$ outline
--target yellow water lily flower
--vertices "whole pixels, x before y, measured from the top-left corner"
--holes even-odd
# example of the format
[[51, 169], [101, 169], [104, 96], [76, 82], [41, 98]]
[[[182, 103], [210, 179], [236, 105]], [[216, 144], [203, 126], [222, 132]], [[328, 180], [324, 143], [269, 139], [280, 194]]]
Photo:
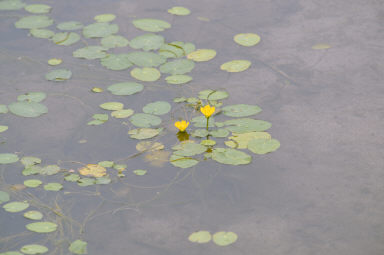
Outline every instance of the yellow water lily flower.
[[189, 125], [189, 122], [188, 122], [184, 120], [180, 121], [176, 121], [174, 125], [176, 125], [174, 126], [180, 130], [180, 132], [184, 132]]
[[212, 107], [209, 105], [205, 105], [205, 106], [200, 108], [200, 111], [204, 114], [206, 118], [208, 118], [215, 112], [215, 108], [213, 105]]

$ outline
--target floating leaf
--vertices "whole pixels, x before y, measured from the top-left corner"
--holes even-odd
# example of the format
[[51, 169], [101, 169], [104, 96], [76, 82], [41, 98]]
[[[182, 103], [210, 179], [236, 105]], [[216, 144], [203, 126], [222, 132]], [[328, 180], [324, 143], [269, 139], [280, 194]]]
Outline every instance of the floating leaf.
[[25, 168], [22, 172], [23, 175], [26, 176], [38, 174], [40, 173], [41, 167], [37, 165], [31, 165], [33, 166], [29, 166]]
[[96, 181], [95, 179], [89, 178], [82, 178], [80, 179], [79, 179], [77, 183], [78, 183], [78, 185], [83, 187], [88, 186], [94, 185]]
[[222, 100], [228, 98], [229, 96], [228, 92], [220, 90], [214, 90], [208, 89], [199, 92], [199, 98], [203, 100], [214, 100], [212, 101]]
[[151, 32], [160, 32], [171, 27], [171, 25], [167, 22], [162, 20], [156, 19], [137, 19], [133, 21], [133, 24], [135, 27], [144, 31]]
[[160, 66], [160, 68], [159, 68], [162, 73], [168, 73], [173, 75], [180, 74], [184, 74], [189, 72], [194, 68], [195, 64], [192, 60], [184, 59], [179, 59], [169, 62], [168, 62]]
[[169, 44], [164, 44], [160, 47], [159, 52], [159, 54], [167, 58], [178, 58], [183, 56], [186, 54], [183, 48], [177, 45], [173, 45], [168, 43]]
[[144, 106], [143, 108], [143, 112], [149, 114], [159, 115], [163, 115], [167, 113], [171, 110], [171, 106], [168, 102], [164, 101], [155, 101], [157, 102], [150, 103]]
[[25, 180], [24, 183], [25, 186], [31, 188], [35, 188], [41, 185], [42, 183], [42, 181], [37, 179], [28, 179], [30, 180]]
[[54, 70], [46, 74], [45, 77], [47, 80], [59, 82], [60, 81], [64, 81], [70, 79], [72, 75], [72, 73], [70, 70], [66, 69], [56, 69], [58, 70]]
[[212, 59], [216, 56], [216, 51], [211, 49], [199, 49], [195, 51], [188, 54], [187, 57], [187, 58], [192, 60], [196, 62], [199, 62], [208, 61]]
[[16, 23], [15, 21], [15, 26], [16, 28], [27, 29], [44, 28], [49, 26], [53, 24], [53, 20], [50, 17], [42, 15], [30, 15], [32, 16], [27, 16], [20, 18]]
[[52, 37], [52, 41], [56, 44], [59, 45], [68, 46], [74, 44], [80, 40], [80, 35], [74, 32], [59, 32], [61, 33], [57, 33]]
[[129, 42], [125, 37], [118, 35], [110, 35], [101, 39], [101, 45], [107, 48], [110, 48], [123, 47], [127, 46]]
[[41, 212], [34, 210], [29, 211], [25, 212], [23, 216], [28, 219], [35, 220], [41, 220], [43, 218], [43, 214]]
[[31, 92], [20, 95], [17, 98], [18, 101], [26, 101], [39, 102], [43, 101], [46, 97], [46, 93], [42, 92]]
[[218, 130], [213, 130], [208, 133], [214, 137], [219, 138], [227, 137], [229, 135], [229, 131], [225, 129], [216, 129]]
[[[199, 116], [192, 118], [191, 121], [195, 127], [206, 128], [207, 124], [207, 120], [205, 116]], [[213, 127], [215, 127], [215, 119], [212, 117], [209, 118], [209, 123], [208, 123], [210, 128]]]
[[200, 143], [201, 145], [208, 146], [212, 146], [216, 144], [216, 141], [212, 140], [208, 140], [210, 139], [206, 140], [202, 140]]
[[8, 164], [16, 162], [20, 159], [19, 158], [16, 154], [6, 153], [0, 153], [0, 164]]
[[142, 176], [146, 174], [147, 172], [147, 170], [139, 169], [137, 169], [133, 171], [133, 173], [139, 176]]
[[238, 119], [234, 119], [230, 120], [224, 122], [224, 124], [229, 126], [225, 128], [232, 132], [237, 133], [243, 133], [257, 131], [264, 131], [268, 129], [272, 126], [269, 122], [261, 120], [257, 120], [248, 118], [242, 118]]
[[205, 146], [191, 142], [185, 142], [171, 148], [177, 151], [174, 151], [174, 155], [186, 157], [188, 157], [200, 154], [206, 151], [207, 149]]
[[158, 135], [163, 129], [161, 128], [156, 129], [148, 128], [138, 128], [140, 129], [135, 129], [128, 131], [128, 135], [129, 134], [131, 138], [138, 139], [147, 139], [152, 138]]
[[100, 60], [102, 65], [108, 69], [118, 71], [127, 69], [133, 65], [129, 58], [129, 55], [127, 54], [110, 54]]
[[195, 45], [191, 43], [186, 43], [179, 41], [174, 41], [172, 42], [167, 44], [167, 45], [172, 46], [178, 48], [182, 50], [182, 55], [178, 56], [179, 57], [187, 55], [195, 50]]
[[42, 104], [34, 102], [28, 102], [22, 101], [24, 102], [15, 102], [11, 104], [8, 106], [11, 113], [12, 113], [18, 116], [25, 117], [38, 117], [48, 112], [48, 110], [46, 106]]
[[96, 125], [94, 126], [99, 125], [106, 123], [104, 122], [106, 121], [97, 120], [93, 120], [91, 121], [90, 121], [86, 124], [89, 125]]
[[63, 185], [59, 183], [49, 183], [45, 185], [44, 186], [44, 190], [51, 191], [58, 191], [62, 189], [63, 187]]
[[83, 241], [78, 239], [71, 243], [68, 249], [71, 252], [75, 254], [87, 254], [87, 242]]
[[157, 126], [161, 124], [161, 118], [151, 114], [141, 113], [137, 113], [133, 115], [132, 115], [129, 120], [134, 125], [138, 127], [146, 128], [150, 128], [152, 126]]
[[69, 174], [67, 177], [66, 175], [64, 179], [67, 181], [72, 182], [78, 182], [76, 181], [80, 180], [80, 176], [77, 174]]
[[25, 167], [29, 167], [34, 165], [39, 164], [41, 163], [41, 159], [36, 157], [28, 156], [21, 158], [21, 162]]
[[157, 54], [152, 52], [136, 51], [134, 52], [128, 53], [129, 58], [132, 63], [140, 67], [156, 67], [166, 62], [166, 58]]
[[278, 140], [274, 139], [265, 139], [259, 138], [261, 139], [255, 138], [248, 142], [248, 149], [254, 153], [257, 154], [264, 154], [275, 151], [276, 150], [280, 147], [280, 143]]
[[144, 89], [144, 86], [141, 84], [134, 82], [121, 82], [123, 83], [118, 83], [111, 85], [107, 88], [112, 94], [117, 95], [131, 95], [140, 92]]
[[192, 81], [192, 77], [187, 75], [172, 75], [165, 78], [165, 79], [168, 84], [184, 84], [189, 82]]
[[32, 29], [31, 28], [30, 33], [33, 37], [45, 39], [48, 39], [54, 36], [56, 34], [52, 31], [47, 29], [42, 29], [34, 28], [36, 29]]
[[98, 22], [108, 22], [113, 21], [116, 17], [116, 15], [112, 14], [102, 14], [95, 16], [94, 19], [95, 20]]
[[249, 155], [241, 151], [229, 148], [214, 148], [212, 152], [212, 159], [220, 163], [224, 164], [237, 165], [248, 164], [252, 161], [252, 157]]
[[54, 66], [58, 65], [62, 63], [62, 59], [53, 58], [48, 60], [48, 64]]
[[232, 60], [221, 65], [220, 68], [222, 70], [229, 72], [240, 72], [244, 71], [250, 67], [251, 63], [250, 61], [246, 60]]
[[61, 170], [59, 166], [57, 165], [48, 165], [42, 168], [41, 169], [39, 173], [43, 175], [52, 175], [56, 174]]
[[119, 29], [118, 25], [114, 24], [104, 23], [94, 23], [89, 25], [88, 25], [83, 28], [83, 33], [84, 37], [89, 38], [99, 38], [104, 37], [117, 33]]
[[0, 104], [0, 114], [4, 114], [8, 112], [8, 107], [6, 105], [2, 104]]
[[[106, 50], [104, 47], [98, 46], [86, 46], [88, 47], [80, 48], [73, 52], [73, 56], [77, 58], [84, 58], [90, 60], [101, 58], [105, 58], [107, 55]], [[102, 23], [101, 23], [99, 24], [104, 24]]]
[[102, 109], [114, 111], [118, 110], [122, 110], [124, 106], [122, 103], [118, 102], [107, 102], [99, 105]]
[[222, 111], [224, 115], [232, 117], [245, 117], [253, 115], [258, 113], [262, 111], [261, 108], [256, 105], [238, 104], [236, 105], [230, 105], [222, 108]]
[[108, 114], [95, 114], [91, 117], [94, 118], [96, 120], [104, 121], [104, 122], [108, 121], [109, 117]]
[[103, 89], [98, 87], [94, 87], [90, 90], [95, 93], [99, 93], [103, 92]]
[[127, 165], [125, 164], [114, 164], [113, 168], [119, 171], [122, 171], [126, 169], [127, 167]]
[[143, 68], [135, 68], [130, 72], [131, 76], [137, 79], [138, 80], [145, 81], [149, 82], [158, 80], [159, 79], [161, 75], [159, 71], [155, 68], [145, 67]]
[[170, 9], [168, 9], [168, 13], [175, 15], [183, 16], [188, 15], [190, 14], [190, 10], [184, 7], [179, 6], [175, 6]]
[[218, 245], [221, 246], [226, 246], [231, 244], [237, 241], [238, 237], [234, 232], [226, 232], [220, 231], [222, 232], [218, 232], [213, 235], [213, 242]]
[[1, 1], [0, 2], [0, 10], [17, 10], [22, 8], [26, 5], [20, 0], [3, 0]]
[[229, 139], [233, 140], [233, 143], [225, 144], [228, 146], [232, 148], [246, 149], [248, 145], [249, 141], [250, 141], [255, 138], [258, 139], [271, 139], [271, 135], [269, 133], [265, 132], [246, 132], [248, 133], [236, 134], [238, 133], [233, 133], [233, 136], [229, 137]]
[[8, 252], [4, 252], [0, 253], [0, 255], [23, 255], [23, 254], [17, 251], [6, 251]]
[[29, 245], [24, 245], [20, 250], [22, 253], [27, 254], [35, 255], [36, 254], [43, 254], [47, 252], [48, 250], [48, 248], [44, 246], [36, 244], [31, 244]]
[[0, 190], [0, 204], [7, 202], [10, 200], [10, 197], [8, 193]]
[[96, 184], [104, 185], [107, 184], [111, 183], [111, 179], [108, 177], [98, 177], [100, 178], [96, 178], [95, 183]]
[[4, 131], [8, 130], [8, 126], [0, 125], [0, 133], [4, 132]]
[[209, 132], [205, 129], [197, 129], [192, 132], [192, 136], [197, 137], [201, 137], [199, 138], [205, 137], [209, 135]]
[[147, 34], [141, 35], [134, 38], [129, 42], [130, 47], [134, 48], [135, 49], [142, 49], [145, 51], [156, 50], [160, 48], [164, 43], [164, 37], [160, 35], [149, 33]]
[[198, 231], [191, 234], [190, 234], [188, 238], [190, 242], [199, 243], [206, 243], [210, 242], [212, 238], [211, 234], [207, 231]]
[[121, 110], [113, 111], [111, 114], [112, 117], [117, 118], [127, 118], [131, 116], [132, 114], [133, 116], [134, 111], [131, 109], [125, 109]]
[[106, 169], [98, 164], [89, 164], [84, 167], [80, 169], [79, 168], [79, 173], [82, 175], [97, 177], [101, 177], [106, 175]]
[[260, 36], [254, 33], [241, 33], [234, 36], [234, 41], [240, 45], [248, 47], [251, 46], [253, 46], [259, 43], [261, 39]]
[[11, 202], [4, 205], [3, 206], [4, 210], [8, 212], [17, 213], [15, 212], [20, 212], [28, 208], [29, 207], [29, 203], [25, 202]]
[[113, 166], [114, 164], [114, 162], [112, 161], [100, 161], [102, 162], [98, 162], [98, 166], [99, 165], [105, 168], [109, 168]]
[[180, 156], [173, 154], [172, 154], [170, 158], [170, 163], [176, 167], [183, 168], [189, 168], [199, 163], [199, 161], [195, 159], [187, 157]]
[[319, 50], [328, 49], [332, 47], [328, 44], [321, 43], [319, 44], [314, 45], [313, 44], [312, 49], [317, 50]]
[[136, 149], [140, 152], [149, 151], [155, 151], [164, 149], [164, 145], [161, 143], [157, 142], [145, 141], [141, 141], [136, 145]]
[[78, 30], [82, 28], [83, 28], [83, 24], [81, 22], [75, 21], [69, 21], [67, 22], [63, 22], [58, 24], [57, 27], [59, 30], [70, 31], [74, 30]]
[[177, 103], [186, 102], [187, 100], [187, 98], [183, 97], [178, 97], [174, 98], [173, 102]]
[[36, 14], [40, 14], [49, 13], [51, 9], [51, 6], [44, 4], [31, 4], [24, 7], [24, 9], [28, 12]]
[[28, 230], [39, 233], [48, 233], [56, 231], [57, 227], [57, 224], [52, 222], [36, 222], [28, 224], [27, 223], [26, 227]]

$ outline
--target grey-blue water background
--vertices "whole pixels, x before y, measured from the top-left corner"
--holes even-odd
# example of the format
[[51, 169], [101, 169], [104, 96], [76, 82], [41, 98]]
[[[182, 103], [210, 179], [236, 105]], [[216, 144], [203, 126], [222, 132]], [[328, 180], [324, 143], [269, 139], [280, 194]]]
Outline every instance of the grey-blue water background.
[[[24, 12], [1, 12], [0, 39], [0, 101], [9, 105], [19, 94], [31, 91], [45, 91], [49, 97], [44, 101], [50, 112], [38, 118], [28, 119], [9, 114], [2, 116], [1, 123], [11, 127], [1, 137], [0, 152], [14, 152], [41, 157], [47, 164], [62, 161], [78, 161], [89, 163], [125, 157], [135, 152], [135, 143], [127, 135], [127, 127], [117, 122], [94, 127], [86, 125], [101, 103], [118, 99], [136, 110], [153, 100], [169, 100], [185, 91], [195, 92], [208, 88], [224, 88], [231, 94], [228, 103], [258, 104], [264, 110], [256, 117], [273, 123], [270, 133], [281, 142], [281, 149], [264, 156], [255, 156], [251, 165], [237, 167], [221, 165], [213, 162], [202, 162], [188, 174], [185, 180], [168, 186], [179, 170], [167, 163], [160, 167], [153, 167], [141, 157], [128, 161], [128, 169], [144, 168], [151, 171], [142, 178], [128, 174], [124, 181], [99, 187], [82, 188], [67, 186], [59, 193], [34, 192], [40, 200], [50, 202], [56, 200], [68, 215], [80, 221], [91, 215], [81, 238], [88, 242], [89, 255], [107, 254], [210, 254], [339, 255], [384, 255], [384, 159], [382, 153], [384, 119], [383, 92], [383, 32], [384, 10], [383, 1], [270, 0], [155, 1], [151, 0], [111, 1], [70, 1], [40, 1], [53, 6], [51, 16], [57, 22], [77, 20], [89, 25], [96, 14], [115, 13], [121, 34], [129, 39], [141, 33], [131, 23], [133, 18], [159, 18], [172, 22], [172, 28], [162, 33], [168, 41], [180, 40], [193, 43], [199, 48], [213, 48], [219, 53], [212, 61], [197, 64], [191, 75], [195, 79], [182, 90], [171, 89], [163, 80], [147, 87], [142, 93], [128, 98], [119, 98], [108, 93], [94, 94], [89, 91], [93, 86], [105, 87], [117, 81], [131, 80], [127, 71], [116, 72], [103, 69], [97, 61], [78, 60], [71, 56], [81, 43], [66, 47], [28, 36], [28, 31], [14, 28], [14, 23]], [[232, 246], [220, 247], [212, 243], [200, 245], [188, 242], [188, 235], [196, 230], [233, 231], [240, 237]], [[63, 58], [65, 67], [74, 72], [71, 80], [61, 83], [52, 83], [43, 78], [51, 68], [45, 62], [52, 57]], [[27, 219], [0, 210], [0, 238], [23, 232]], [[231, 74], [218, 70], [221, 63], [233, 59], [246, 59], [252, 62], [251, 68], [244, 72]], [[263, 39], [256, 47], [242, 47], [233, 42], [233, 35], [242, 32], [257, 32]], [[20, 165], [6, 165], [4, 175], [7, 184], [0, 183], [3, 187], [24, 182]], [[193, 13], [185, 17], [174, 17], [165, 10], [176, 5], [188, 7]], [[0, 248], [1, 252], [42, 238], [32, 234]], [[177, 142], [170, 118], [169, 131], [162, 141], [169, 145]], [[326, 50], [312, 50], [312, 45], [326, 43], [332, 46]], [[67, 241], [77, 239], [79, 235], [68, 230]]]

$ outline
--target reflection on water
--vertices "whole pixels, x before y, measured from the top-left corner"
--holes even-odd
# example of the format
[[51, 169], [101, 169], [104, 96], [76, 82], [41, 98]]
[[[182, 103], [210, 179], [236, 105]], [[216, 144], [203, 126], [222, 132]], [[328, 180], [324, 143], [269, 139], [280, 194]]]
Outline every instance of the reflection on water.
[[[27, 36], [28, 31], [15, 29], [13, 24], [24, 12], [1, 12], [0, 96], [1, 104], [13, 103], [17, 96], [28, 91], [44, 91], [49, 95], [44, 102], [50, 112], [38, 118], [27, 119], [8, 114], [2, 114], [0, 125], [9, 125], [9, 130], [1, 134], [1, 152], [15, 152], [42, 158], [45, 164], [59, 164], [68, 169], [78, 169], [84, 163], [121, 159], [121, 163], [128, 164], [125, 177], [108, 185], [81, 187], [74, 183], [67, 183], [61, 192], [47, 192], [41, 189], [15, 190], [27, 178], [20, 174], [23, 168], [20, 164], [4, 165], [2, 169], [1, 190], [8, 190], [14, 200], [31, 200], [34, 207], [45, 208], [46, 220], [58, 222], [60, 231], [46, 236], [26, 232], [24, 225], [30, 222], [21, 216], [0, 210], [0, 251], [15, 250], [27, 243], [40, 242], [48, 246], [53, 254], [67, 254], [68, 243], [79, 238], [88, 241], [88, 254], [194, 254], [267, 254], [383, 254], [383, 162], [380, 147], [383, 126], [382, 89], [381, 27], [380, 2], [351, 1], [347, 2], [290, 0], [264, 1], [127, 1], [82, 1], [46, 2], [53, 7], [51, 15], [58, 23], [74, 19], [88, 25], [96, 14], [115, 13], [121, 34], [129, 39], [141, 34], [131, 23], [133, 18], [157, 18], [169, 21], [173, 27], [161, 33], [169, 41], [193, 42], [199, 48], [215, 49], [218, 53], [213, 60], [197, 64], [192, 72], [193, 82], [176, 89], [162, 81], [146, 86], [143, 92], [129, 97], [90, 93], [90, 89], [132, 79], [127, 71], [113, 72], [102, 68], [97, 61], [80, 60], [72, 57], [72, 53], [79, 45], [61, 47], [40, 39]], [[259, 105], [264, 111], [257, 116], [274, 124], [269, 132], [283, 144], [277, 152], [255, 157], [251, 165], [229, 166], [206, 161], [188, 169], [175, 168], [168, 163], [155, 165], [149, 154], [136, 154], [136, 143], [127, 136], [128, 126], [116, 121], [96, 127], [86, 125], [102, 102], [120, 101], [136, 110], [153, 101], [162, 100], [171, 102], [175, 96], [192, 96], [206, 88], [228, 90], [230, 97], [227, 104], [247, 103]], [[220, 247], [213, 244], [195, 244], [188, 241], [189, 234], [199, 230], [236, 232], [240, 238], [232, 246]], [[63, 68], [69, 68], [73, 73], [72, 79], [61, 84], [45, 81], [44, 76], [51, 69], [45, 62], [52, 57], [63, 58]], [[251, 68], [244, 72], [231, 74], [219, 70], [220, 64], [233, 59], [246, 59], [252, 62]], [[254, 47], [241, 47], [233, 42], [232, 37], [241, 31], [261, 34], [262, 42]], [[169, 148], [178, 141], [171, 117], [164, 117], [163, 126], [172, 131], [157, 139]], [[166, 10], [175, 5], [187, 6], [193, 13], [184, 17], [171, 16]], [[332, 46], [326, 50], [312, 50], [312, 45], [326, 43]], [[135, 169], [148, 169], [147, 175], [137, 176], [131, 172]], [[43, 182], [55, 181], [55, 176], [45, 176]], [[7, 238], [21, 233], [19, 237]], [[116, 53], [125, 51], [116, 48]]]

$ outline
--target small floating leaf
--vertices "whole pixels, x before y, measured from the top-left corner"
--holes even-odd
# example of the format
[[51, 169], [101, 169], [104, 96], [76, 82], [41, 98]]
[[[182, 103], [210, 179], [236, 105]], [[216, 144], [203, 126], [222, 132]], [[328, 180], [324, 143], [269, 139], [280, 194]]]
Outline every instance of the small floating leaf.
[[83, 33], [84, 37], [89, 38], [97, 38], [104, 37], [117, 33], [119, 29], [118, 25], [114, 24], [104, 23], [94, 23], [89, 25], [88, 25], [83, 28]]
[[114, 163], [113, 161], [100, 161], [102, 162], [98, 162], [98, 166], [99, 165], [105, 168], [109, 168], [113, 167]]
[[265, 132], [246, 132], [248, 133], [236, 134], [238, 133], [233, 133], [233, 136], [229, 137], [229, 139], [233, 140], [234, 143], [229, 143], [229, 145], [225, 144], [228, 146], [232, 148], [246, 149], [250, 140], [257, 138], [255, 139], [271, 139], [271, 135], [269, 133]]
[[137, 19], [133, 21], [133, 24], [135, 27], [144, 31], [151, 32], [160, 32], [171, 27], [171, 25], [167, 22], [162, 20], [156, 19]]
[[116, 17], [116, 15], [112, 14], [102, 14], [95, 16], [94, 19], [95, 20], [98, 22], [108, 22], [113, 21]]
[[175, 6], [170, 9], [168, 9], [168, 13], [175, 15], [183, 16], [188, 15], [190, 14], [190, 10], [184, 7], [179, 6]]
[[221, 65], [220, 68], [222, 70], [229, 72], [241, 72], [246, 70], [250, 67], [251, 63], [250, 61], [246, 60], [232, 60]]
[[96, 180], [91, 178], [82, 178], [77, 181], [79, 186], [85, 187], [86, 186], [90, 186], [95, 184]]
[[213, 130], [208, 133], [214, 137], [219, 138], [227, 137], [229, 135], [229, 131], [225, 129], [216, 129], [218, 130]]
[[280, 147], [280, 143], [278, 140], [274, 139], [261, 139], [255, 138], [248, 142], [248, 149], [254, 153], [257, 154], [264, 154], [275, 151], [276, 150]]
[[28, 224], [27, 223], [26, 227], [28, 230], [39, 233], [48, 233], [56, 231], [57, 227], [57, 224], [52, 222], [36, 222]]
[[165, 79], [168, 84], [184, 84], [189, 82], [192, 81], [192, 77], [188, 75], [170, 75], [172, 76], [167, 76]]
[[141, 92], [144, 88], [145, 87], [141, 84], [134, 82], [121, 82], [123, 83], [118, 83], [111, 85], [107, 88], [112, 94], [117, 95], [132, 95], [136, 93]]
[[43, 101], [46, 97], [46, 93], [42, 92], [31, 92], [20, 95], [17, 98], [18, 101], [26, 101], [39, 102]]
[[248, 118], [242, 118], [238, 119], [234, 119], [226, 121], [224, 123], [227, 127], [225, 128], [232, 132], [237, 133], [243, 133], [257, 131], [264, 131], [268, 129], [272, 126], [270, 122], [265, 121], [261, 120], [257, 120]]
[[203, 100], [214, 100], [212, 101], [222, 100], [228, 98], [229, 96], [228, 92], [220, 90], [214, 90], [208, 89], [206, 90], [200, 91], [198, 97]]
[[118, 102], [107, 102], [105, 103], [104, 103], [100, 105], [99, 105], [102, 109], [114, 111], [118, 110], [122, 110], [124, 106], [122, 103]]
[[48, 250], [48, 248], [44, 246], [36, 244], [29, 244], [31, 245], [26, 245], [21, 248], [20, 251], [25, 254], [29, 254], [33, 255], [38, 254], [43, 254], [47, 252]]
[[164, 145], [161, 143], [157, 142], [145, 141], [141, 141], [136, 145], [136, 149], [140, 152], [149, 151], [155, 151], [164, 149]]
[[147, 128], [149, 128], [153, 126], [157, 126], [161, 124], [161, 118], [151, 114], [141, 113], [137, 113], [133, 115], [132, 115], [129, 120], [134, 125], [138, 127]]
[[259, 43], [261, 39], [260, 36], [254, 33], [241, 33], [234, 36], [234, 41], [240, 45], [248, 47], [253, 46]]
[[129, 58], [129, 55], [127, 54], [110, 54], [100, 60], [101, 64], [108, 69], [118, 71], [127, 69], [133, 65]]
[[48, 165], [42, 168], [41, 169], [39, 173], [43, 175], [53, 175], [58, 173], [61, 169], [58, 165]]
[[222, 111], [224, 115], [232, 117], [245, 117], [253, 115], [258, 113], [262, 111], [261, 108], [256, 105], [238, 104], [236, 105], [230, 105], [222, 108]]
[[220, 231], [222, 232], [218, 232], [213, 235], [213, 242], [218, 245], [221, 246], [226, 246], [231, 244], [237, 241], [238, 237], [236, 233], [232, 232], [226, 232]]
[[149, 33], [147, 34], [141, 35], [134, 38], [129, 42], [130, 47], [134, 48], [135, 49], [142, 49], [145, 51], [156, 50], [160, 48], [164, 43], [164, 37], [160, 35]]
[[131, 62], [136, 65], [140, 67], [156, 67], [166, 62], [166, 58], [162, 56], [152, 52], [135, 51], [127, 54], [128, 55]]
[[73, 182], [78, 182], [76, 181], [80, 180], [80, 176], [77, 174], [71, 174], [69, 175], [64, 178], [66, 181]]
[[43, 214], [41, 212], [34, 210], [29, 211], [25, 212], [23, 216], [28, 219], [35, 220], [41, 220], [43, 218]]
[[11, 113], [12, 113], [18, 116], [25, 117], [37, 117], [42, 115], [48, 112], [48, 110], [46, 106], [42, 104], [34, 102], [28, 102], [22, 101], [24, 102], [15, 102], [11, 104], [8, 106]]
[[83, 24], [81, 22], [75, 21], [69, 21], [67, 22], [63, 22], [58, 24], [57, 27], [59, 30], [70, 31], [74, 30], [78, 30], [82, 28], [83, 28]]
[[71, 243], [68, 249], [71, 252], [75, 254], [87, 254], [87, 242], [83, 241], [78, 239]]
[[171, 110], [171, 106], [168, 102], [164, 101], [155, 101], [157, 102], [150, 103], [144, 106], [143, 108], [143, 112], [149, 114], [159, 115], [163, 115], [167, 113]]
[[52, 41], [56, 44], [59, 45], [68, 46], [74, 44], [80, 40], [80, 35], [74, 32], [59, 32], [61, 33], [57, 33], [52, 37]]
[[162, 73], [166, 73], [174, 75], [179, 74], [184, 74], [189, 72], [194, 68], [195, 64], [192, 60], [184, 59], [179, 59], [169, 62], [168, 62], [160, 66], [160, 68], [159, 68]]
[[72, 75], [72, 73], [70, 70], [66, 69], [56, 69], [58, 70], [54, 70], [46, 74], [45, 77], [47, 80], [59, 82], [60, 81], [64, 81], [70, 79]]
[[45, 39], [48, 39], [54, 36], [56, 34], [52, 31], [47, 29], [43, 29], [35, 28], [30, 30], [30, 33], [33, 37]]
[[201, 137], [199, 138], [205, 137], [209, 135], [209, 132], [205, 129], [197, 129], [193, 131], [191, 135], [195, 137]]
[[62, 59], [53, 58], [48, 60], [48, 64], [54, 66], [58, 65], [62, 63]]
[[16, 212], [20, 212], [28, 208], [29, 207], [29, 203], [25, 202], [11, 202], [3, 205], [3, 207], [5, 211], [14, 213]]
[[134, 111], [131, 109], [125, 109], [121, 110], [113, 111], [111, 114], [112, 117], [117, 118], [127, 118], [131, 116], [132, 114], [133, 116]]
[[[106, 50], [104, 47], [98, 46], [86, 46], [88, 47], [80, 48], [73, 52], [73, 56], [77, 58], [84, 58], [90, 60], [101, 58], [105, 58], [107, 55]], [[104, 24], [102, 23], [101, 23], [99, 24]]]
[[185, 142], [187, 143], [182, 143], [178, 145], [171, 148], [177, 151], [174, 151], [174, 155], [188, 157], [200, 154], [206, 151], [207, 149], [206, 147], [200, 144], [198, 144], [190, 142]]
[[10, 200], [10, 197], [8, 193], [0, 190], [0, 204], [7, 202]]
[[16, 154], [6, 153], [0, 153], [0, 164], [8, 164], [16, 162], [20, 159], [19, 158]]
[[22, 8], [26, 5], [20, 0], [3, 0], [1, 1], [0, 2], [0, 10], [17, 10]]
[[313, 44], [312, 49], [316, 50], [320, 50], [332, 48], [331, 47], [329, 44], [321, 43], [319, 44], [314, 45]]
[[24, 183], [25, 186], [31, 188], [35, 188], [41, 185], [42, 183], [42, 181], [37, 179], [28, 179], [30, 180], [25, 180]]
[[139, 169], [137, 169], [133, 171], [133, 173], [139, 176], [142, 176], [146, 174], [147, 172], [147, 170]]
[[216, 51], [212, 49], [199, 49], [195, 51], [188, 54], [187, 57], [187, 58], [192, 60], [196, 62], [199, 62], [208, 61], [212, 59], [216, 56]]
[[147, 139], [152, 138], [158, 135], [163, 129], [161, 128], [156, 129], [148, 128], [138, 128], [140, 129], [135, 129], [128, 131], [128, 135], [129, 134], [131, 138], [138, 139]]
[[129, 42], [125, 37], [118, 35], [110, 35], [101, 39], [101, 45], [107, 48], [110, 48], [123, 47], [127, 46]]
[[16, 28], [27, 29], [44, 28], [49, 26], [53, 24], [53, 20], [49, 17], [44, 15], [30, 15], [32, 16], [27, 16], [20, 18], [16, 23], [15, 21], [15, 26]]
[[34, 165], [39, 164], [41, 163], [41, 159], [36, 157], [28, 156], [26, 156], [20, 159], [21, 163], [26, 167], [29, 167]]
[[63, 187], [63, 185], [59, 183], [49, 183], [45, 185], [44, 186], [44, 190], [51, 191], [58, 191], [62, 189]]
[[36, 14], [40, 14], [49, 13], [51, 9], [51, 6], [44, 4], [31, 4], [24, 7], [24, 9], [28, 12]]
[[206, 243], [210, 242], [212, 238], [211, 234], [207, 231], [199, 231], [192, 233], [188, 238], [190, 242], [199, 243]]
[[220, 163], [224, 164], [237, 165], [248, 164], [252, 161], [252, 157], [249, 155], [241, 151], [229, 148], [214, 148], [212, 152], [212, 159]]
[[176, 167], [183, 168], [189, 168], [199, 163], [199, 161], [195, 159], [187, 157], [180, 156], [173, 154], [172, 154], [170, 158], [170, 163]]
[[145, 67], [143, 68], [135, 68], [130, 72], [131, 76], [137, 79], [137, 80], [151, 82], [151, 81], [155, 81], [159, 79], [161, 75], [159, 71], [155, 68]]
[[0, 104], [0, 114], [4, 114], [8, 112], [8, 107], [6, 105], [2, 104]]
[[8, 126], [0, 125], [0, 133], [4, 132], [4, 131], [8, 130]]
[[80, 169], [79, 168], [79, 173], [82, 175], [97, 177], [101, 177], [106, 175], [106, 169], [100, 165], [98, 164], [89, 164], [84, 167]]
[[94, 87], [90, 90], [95, 93], [99, 93], [103, 92], [103, 89], [98, 87]]

